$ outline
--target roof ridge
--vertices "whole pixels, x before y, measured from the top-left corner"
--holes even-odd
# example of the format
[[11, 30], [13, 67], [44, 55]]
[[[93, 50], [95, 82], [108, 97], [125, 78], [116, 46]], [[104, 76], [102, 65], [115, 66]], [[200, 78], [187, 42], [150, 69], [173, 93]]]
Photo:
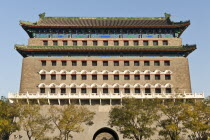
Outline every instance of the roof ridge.
[[41, 19], [76, 19], [85, 20], [89, 19], [92, 20], [90, 19], [97, 20], [110, 20], [108, 19], [117, 20], [121, 19], [124, 20], [130, 19], [139, 20], [139, 19], [146, 20], [166, 20], [166, 18], [164, 17], [45, 17]]

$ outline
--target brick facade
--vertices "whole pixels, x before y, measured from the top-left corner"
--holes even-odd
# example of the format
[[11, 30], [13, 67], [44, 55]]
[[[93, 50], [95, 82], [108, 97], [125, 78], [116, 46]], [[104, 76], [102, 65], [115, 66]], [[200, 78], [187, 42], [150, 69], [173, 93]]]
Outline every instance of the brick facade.
[[[116, 84], [123, 85], [127, 83], [134, 85], [138, 83], [142, 85], [148, 84], [154, 85], [158, 83], [162, 85], [169, 83], [173, 86], [173, 91], [182, 93], [185, 92], [190, 93], [191, 91], [189, 71], [188, 63], [188, 59], [183, 57], [84, 57], [40, 57], [42, 58], [36, 57], [28, 57], [23, 59], [22, 75], [20, 92], [22, 93], [26, 92], [33, 93], [39, 92], [38, 85], [42, 83], [49, 85], [53, 83], [57, 85], [64, 83], [68, 85], [74, 83], [80, 85], [84, 83], [90, 85], [95, 83], [99, 85], [103, 85], [104, 83], [112, 85]], [[125, 70], [129, 70], [130, 72], [134, 72], [135, 70], [144, 71], [149, 70], [153, 73], [156, 69], [162, 72], [169, 70], [172, 72], [171, 76], [171, 80], [165, 80], [165, 74], [160, 74], [160, 80], [155, 80], [155, 75], [150, 73], [150, 80], [145, 80], [144, 74], [140, 74], [140, 80], [134, 80], [134, 74], [130, 74], [130, 80], [124, 80], [124, 75], [122, 74], [119, 75], [119, 80], [114, 80], [113, 75], [115, 74], [108, 74], [108, 80], [103, 80], [103, 75], [98, 73], [97, 80], [92, 80], [92, 75], [87, 73], [87, 80], [81, 80], [81, 74], [76, 74], [76, 80], [71, 80], [71, 74], [66, 74], [66, 80], [61, 80], [61, 74], [56, 74], [56, 80], [51, 80], [50, 74], [46, 74], [46, 80], [41, 80], [39, 72], [42, 70], [45, 70], [49, 72], [53, 70], [60, 72], [62, 70], [70, 71], [75, 70], [80, 73], [82, 70], [86, 70], [87, 72], [91, 72], [92, 70], [96, 70], [99, 72], [106, 70], [112, 73], [114, 70], [118, 70], [123, 73]], [[144, 66], [144, 61], [149, 61], [151, 66]], [[159, 61], [161, 66], [154, 66], [154, 61]], [[170, 61], [170, 66], [165, 66], [163, 61]], [[134, 66], [134, 61], [139, 61], [140, 66]], [[46, 60], [46, 66], [42, 66], [41, 60]], [[62, 66], [62, 60], [66, 60], [67, 64], [66, 66]], [[87, 61], [87, 66], [82, 66], [82, 61]], [[92, 66], [92, 61], [97, 61], [97, 66]], [[108, 61], [108, 66], [103, 66], [103, 61]], [[114, 66], [114, 61], [119, 61], [119, 66]], [[129, 61], [129, 66], [124, 66], [124, 61]], [[77, 66], [72, 66], [72, 61], [76, 61]], [[56, 61], [56, 66], [52, 66], [52, 61]], [[69, 89], [67, 89], [67, 93], [70, 93]], [[111, 88], [109, 92], [113, 92]], [[47, 93], [49, 89], [46, 89]]]

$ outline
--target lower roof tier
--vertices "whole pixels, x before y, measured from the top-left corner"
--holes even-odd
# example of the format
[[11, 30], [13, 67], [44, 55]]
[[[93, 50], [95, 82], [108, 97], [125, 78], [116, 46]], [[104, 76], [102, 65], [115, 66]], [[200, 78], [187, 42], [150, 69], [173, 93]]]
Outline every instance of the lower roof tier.
[[24, 57], [32, 56], [37, 57], [46, 57], [46, 56], [50, 57], [50, 56], [54, 57], [59, 56], [57, 57], [66, 56], [100, 56], [104, 57], [113, 56], [127, 56], [125, 57], [132, 56], [141, 56], [139, 57], [148, 56], [152, 56], [150, 57], [157, 56], [179, 56], [186, 57], [192, 52], [196, 49], [196, 45], [192, 45], [174, 46], [99, 46], [101, 47], [95, 46], [33, 46], [15, 45], [15, 49]]

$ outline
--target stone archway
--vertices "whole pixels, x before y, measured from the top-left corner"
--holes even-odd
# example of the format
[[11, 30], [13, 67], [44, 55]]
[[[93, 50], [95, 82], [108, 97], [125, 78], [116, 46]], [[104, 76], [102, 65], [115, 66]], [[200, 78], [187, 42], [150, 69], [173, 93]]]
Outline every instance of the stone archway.
[[107, 127], [103, 127], [105, 128], [102, 128], [95, 132], [94, 137], [93, 135], [93, 140], [119, 140], [119, 138], [116, 132], [113, 130]]

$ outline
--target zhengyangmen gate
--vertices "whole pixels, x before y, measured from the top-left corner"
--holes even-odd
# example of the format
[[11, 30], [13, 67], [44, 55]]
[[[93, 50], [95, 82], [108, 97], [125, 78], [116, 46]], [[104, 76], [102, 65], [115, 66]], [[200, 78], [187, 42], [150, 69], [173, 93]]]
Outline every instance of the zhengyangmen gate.
[[109, 111], [111, 106], [121, 104], [122, 97], [133, 97], [139, 99], [151, 99], [158, 98], [164, 101], [169, 99], [185, 101], [189, 99], [197, 100], [205, 98], [203, 94], [192, 94], [190, 80], [188, 60], [187, 56], [196, 49], [196, 45], [182, 45], [182, 40], [180, 37], [185, 30], [190, 25], [190, 21], [186, 21], [174, 22], [170, 20], [170, 15], [165, 13], [165, 17], [45, 17], [45, 13], [39, 15], [40, 19], [36, 23], [20, 21], [20, 24], [29, 36], [28, 45], [15, 45], [15, 49], [23, 56], [22, 72], [20, 89], [19, 93], [8, 95], [11, 102], [20, 100], [24, 100], [27, 104], [32, 101], [40, 105], [40, 99], [45, 99], [49, 105], [55, 104], [59, 105], [68, 104], [74, 104], [85, 105], [91, 110], [95, 111], [94, 125], [85, 128], [84, 132], [78, 134], [74, 134], [74, 139], [79, 140], [83, 139], [88, 140], [122, 140], [122, 135], [118, 132], [107, 125]]

